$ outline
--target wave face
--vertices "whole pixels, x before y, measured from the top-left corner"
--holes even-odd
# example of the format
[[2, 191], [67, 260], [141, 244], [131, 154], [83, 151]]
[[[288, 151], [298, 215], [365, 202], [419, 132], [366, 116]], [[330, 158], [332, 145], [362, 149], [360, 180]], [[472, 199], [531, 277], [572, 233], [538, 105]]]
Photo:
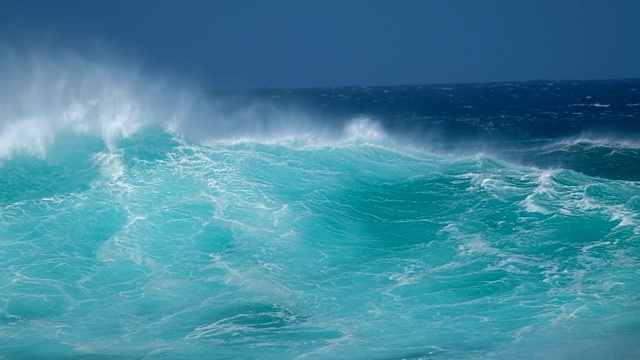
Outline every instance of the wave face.
[[[145, 92], [146, 80], [136, 83], [111, 71], [85, 71], [59, 86], [59, 67], [45, 67], [45, 81], [31, 85], [64, 96], [38, 107], [32, 93], [18, 93], [30, 101], [6, 104], [0, 140], [0, 242], [0, 354], [9, 359], [47, 358], [162, 359], [172, 358], [449, 359], [634, 358], [640, 356], [640, 276], [640, 189], [637, 146], [629, 138], [639, 108], [589, 107], [589, 111], [608, 111], [600, 132], [593, 113], [569, 134], [570, 119], [535, 117], [537, 105], [510, 115], [469, 111], [474, 121], [443, 105], [436, 114], [407, 115], [407, 108], [427, 108], [441, 97], [418, 93], [461, 91], [421, 87], [406, 97], [389, 99], [391, 92], [412, 92], [402, 88], [265, 91], [272, 102], [262, 94], [215, 94], [208, 107], [157, 87]], [[489, 97], [490, 92], [528, 85], [534, 95], [542, 84], [500, 84], [476, 91]], [[611, 83], [578, 83], [578, 90], [599, 93]], [[324, 110], [310, 113], [315, 95], [342, 103], [317, 102]], [[575, 99], [558, 97], [550, 106], [574, 107]], [[357, 95], [372, 97], [369, 113], [361, 108]], [[296, 108], [273, 95], [296, 96]], [[613, 84], [629, 91], [640, 83], [631, 81]], [[554, 134], [547, 121], [566, 125]]]

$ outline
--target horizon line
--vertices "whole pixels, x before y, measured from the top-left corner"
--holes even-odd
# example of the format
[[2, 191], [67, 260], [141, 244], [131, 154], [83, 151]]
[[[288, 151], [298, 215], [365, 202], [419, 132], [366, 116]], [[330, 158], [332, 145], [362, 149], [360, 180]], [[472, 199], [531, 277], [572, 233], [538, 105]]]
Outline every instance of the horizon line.
[[274, 90], [308, 90], [334, 88], [380, 88], [403, 87], [412, 87], [425, 86], [429, 87], [436, 86], [454, 86], [477, 85], [507, 84], [510, 83], [530, 83], [553, 82], [557, 83], [562, 82], [609, 82], [640, 81], [640, 76], [636, 77], [619, 77], [605, 78], [583, 79], [546, 79], [514, 80], [483, 81], [469, 82], [444, 82], [422, 83], [411, 83], [383, 85], [318, 85], [295, 87], [265, 86], [240, 87], [236, 88], [222, 88], [209, 90], [212, 92], [238, 91]]

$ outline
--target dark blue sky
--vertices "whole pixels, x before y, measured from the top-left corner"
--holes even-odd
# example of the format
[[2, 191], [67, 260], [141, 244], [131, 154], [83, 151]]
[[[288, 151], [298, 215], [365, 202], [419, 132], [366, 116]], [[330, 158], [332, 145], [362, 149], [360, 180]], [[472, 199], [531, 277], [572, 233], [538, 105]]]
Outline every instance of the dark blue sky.
[[166, 71], [196, 77], [211, 88], [263, 87], [298, 87], [352, 85], [379, 85], [503, 81], [542, 79], [590, 79], [640, 77], [640, 1], [636, 0], [452, 0], [384, 1], [368, 0], [280, 1], [214, 0], [154, 1], [26, 0], [10, 1], [0, 0], [0, 40], [22, 47], [35, 39], [55, 42], [64, 47], [86, 51], [88, 44], [103, 43], [123, 54], [135, 54], [138, 64], [156, 71]]

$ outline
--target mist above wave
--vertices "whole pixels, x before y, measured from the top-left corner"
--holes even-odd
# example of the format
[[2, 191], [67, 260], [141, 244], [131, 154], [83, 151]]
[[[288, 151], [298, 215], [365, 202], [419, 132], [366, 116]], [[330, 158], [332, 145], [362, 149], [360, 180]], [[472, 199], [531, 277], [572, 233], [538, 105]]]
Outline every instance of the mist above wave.
[[158, 90], [155, 86], [141, 87], [136, 71], [125, 71], [114, 66], [110, 68], [91, 63], [75, 55], [65, 52], [43, 54], [33, 51], [19, 51], [4, 48], [0, 70], [0, 75], [4, 80], [0, 88], [0, 104], [3, 110], [0, 119], [0, 157], [8, 157], [17, 152], [22, 152], [43, 157], [48, 147], [53, 143], [60, 133], [69, 131], [99, 135], [110, 145], [117, 136], [128, 136], [135, 132], [152, 118], [150, 109], [142, 105], [143, 100], [152, 96]]
[[[521, 164], [548, 169], [559, 168], [572, 169], [588, 175], [614, 179], [639, 180], [640, 171], [637, 167], [639, 157], [633, 111], [604, 108], [606, 112], [588, 115], [549, 115], [550, 106], [570, 107], [575, 97], [584, 95], [579, 84], [566, 84], [567, 102], [538, 103], [533, 107], [498, 116], [486, 109], [471, 117], [468, 112], [483, 104], [488, 106], [517, 92], [520, 98], [528, 94], [537, 96], [545, 89], [535, 84], [524, 84], [516, 91], [507, 84], [490, 86], [455, 86], [446, 90], [433, 86], [381, 88], [336, 88], [296, 90], [269, 90], [211, 94], [198, 84], [181, 78], [151, 74], [133, 61], [123, 61], [114, 56], [85, 56], [61, 49], [24, 50], [4, 46], [0, 52], [0, 161], [22, 154], [45, 158], [54, 143], [71, 146], [67, 135], [95, 137], [110, 151], [117, 149], [120, 141], [149, 128], [160, 128], [176, 136], [212, 146], [231, 143], [252, 142], [293, 146], [336, 146], [371, 143], [405, 149], [406, 145], [430, 152], [467, 156], [482, 153]], [[461, 99], [446, 104], [450, 112], [446, 117], [441, 102], [445, 94], [447, 99]], [[628, 87], [632, 85], [603, 83], [599, 86]], [[486, 95], [494, 99], [486, 104], [481, 98]]]
[[93, 61], [72, 52], [61, 50], [18, 50], [6, 47], [0, 50], [0, 76], [3, 80], [0, 91], [0, 159], [10, 158], [17, 154], [44, 157], [51, 145], [63, 135], [68, 133], [100, 137], [111, 151], [117, 147], [118, 140], [136, 134], [143, 128], [153, 126], [203, 142], [256, 141], [266, 142], [301, 141], [314, 143], [381, 139], [385, 137], [381, 128], [372, 121], [364, 118], [338, 124], [331, 124], [297, 111], [292, 107], [277, 107], [267, 102], [258, 101], [228, 112], [224, 99], [211, 98], [196, 84], [174, 78], [170, 80], [147, 75], [140, 68], [110, 58], [100, 62]]

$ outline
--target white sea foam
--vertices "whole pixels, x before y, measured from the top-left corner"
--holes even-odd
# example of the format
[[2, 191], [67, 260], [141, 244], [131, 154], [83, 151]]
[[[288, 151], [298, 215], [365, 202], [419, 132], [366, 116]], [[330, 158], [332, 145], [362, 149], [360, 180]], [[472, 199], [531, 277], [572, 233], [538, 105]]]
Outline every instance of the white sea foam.
[[537, 185], [535, 189], [520, 203], [525, 209], [527, 212], [536, 213], [547, 215], [553, 212], [537, 203], [539, 198], [546, 199], [555, 195], [554, 182], [552, 177], [555, 173], [552, 171], [543, 171], [535, 181]]
[[569, 106], [576, 107], [591, 107], [606, 108], [612, 106], [609, 104], [591, 103], [576, 103], [578, 104], [573, 104]]
[[637, 214], [625, 208], [624, 206], [619, 205], [617, 206], [612, 206], [608, 208], [611, 213], [611, 221], [617, 221], [618, 223], [614, 229], [617, 229], [621, 227], [627, 227], [625, 226], [635, 227], [637, 223], [636, 218]]
[[605, 147], [635, 149], [640, 148], [640, 143], [636, 138], [631, 136], [627, 137], [621, 135], [613, 136], [609, 136], [598, 134], [592, 134], [585, 132], [578, 136], [567, 137], [563, 139], [554, 142], [554, 143], [547, 145], [547, 148], [551, 149], [559, 147], [581, 145], [592, 147]]

